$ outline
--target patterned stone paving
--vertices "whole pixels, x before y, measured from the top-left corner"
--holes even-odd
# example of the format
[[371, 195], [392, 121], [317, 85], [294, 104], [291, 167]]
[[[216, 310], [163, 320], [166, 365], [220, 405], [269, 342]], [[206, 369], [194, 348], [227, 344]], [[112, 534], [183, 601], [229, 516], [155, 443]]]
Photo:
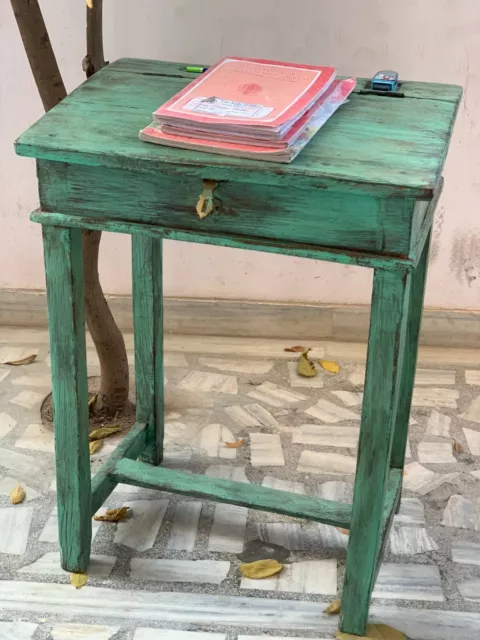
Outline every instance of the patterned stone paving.
[[[95, 522], [88, 586], [76, 592], [59, 563], [52, 432], [41, 425], [39, 408], [50, 388], [48, 342], [45, 331], [0, 329], [0, 639], [23, 640], [111, 639], [116, 640], [240, 640], [288, 638], [333, 638], [337, 620], [321, 614], [326, 603], [341, 593], [348, 536], [335, 527], [119, 484], [106, 506], [130, 505], [133, 517], [117, 525]], [[208, 475], [351, 502], [364, 375], [364, 348], [359, 345], [336, 345], [337, 353], [329, 353], [330, 345], [316, 345], [312, 356], [337, 358], [342, 368], [338, 376], [323, 372], [311, 381], [297, 377], [294, 354], [286, 354], [278, 341], [242, 341], [191, 337], [166, 343], [166, 466]], [[401, 628], [414, 640], [452, 640], [478, 633], [480, 621], [480, 372], [466, 355], [464, 367], [444, 362], [440, 351], [418, 370], [401, 509], [396, 518], [373, 595], [372, 620]], [[282, 574], [257, 582], [239, 577], [239, 556], [254, 542], [281, 545], [288, 557]], [[26, 502], [12, 506], [7, 496], [17, 482], [27, 489]], [[115, 438], [92, 458], [92, 473], [119, 441]], [[37, 352], [37, 362], [14, 368], [1, 363]], [[89, 375], [99, 375], [95, 351], [88, 344]], [[238, 449], [226, 448], [225, 441], [246, 440]], [[132, 336], [125, 336], [132, 363]]]

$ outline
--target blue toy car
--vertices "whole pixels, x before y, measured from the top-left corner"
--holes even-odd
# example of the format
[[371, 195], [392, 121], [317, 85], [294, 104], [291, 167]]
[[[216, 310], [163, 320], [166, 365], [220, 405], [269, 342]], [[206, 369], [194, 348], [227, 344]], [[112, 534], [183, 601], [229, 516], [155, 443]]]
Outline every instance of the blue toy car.
[[384, 70], [376, 73], [371, 82], [371, 89], [375, 91], [385, 91], [390, 92], [397, 91], [398, 87], [398, 73], [394, 71]]

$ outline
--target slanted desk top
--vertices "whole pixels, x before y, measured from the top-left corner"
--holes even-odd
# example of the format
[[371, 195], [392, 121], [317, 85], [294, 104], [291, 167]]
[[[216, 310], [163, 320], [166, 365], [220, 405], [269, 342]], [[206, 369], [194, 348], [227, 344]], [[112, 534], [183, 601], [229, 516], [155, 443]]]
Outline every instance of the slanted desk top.
[[229, 171], [239, 171], [238, 180], [283, 185], [286, 176], [295, 178], [297, 185], [330, 184], [334, 181], [351, 183], [355, 187], [365, 184], [367, 188], [430, 199], [441, 172], [455, 115], [461, 94], [460, 86], [404, 82], [401, 88], [405, 98], [383, 97], [359, 94], [366, 81], [360, 80], [350, 102], [342, 107], [291, 165], [285, 166], [173, 149], [144, 143], [138, 140], [138, 132], [151, 121], [151, 114], [157, 107], [182, 88], [193, 76], [185, 71], [185, 65], [149, 60], [121, 59], [109, 65], [74, 91], [61, 103], [21, 136], [17, 143], [18, 154], [44, 159], [160, 172], [165, 164], [177, 166], [180, 172], [187, 167], [197, 167], [200, 175], [206, 172], [213, 179], [221, 179]]
[[[169, 148], [139, 141], [138, 131], [150, 122], [153, 110], [182, 88], [191, 77], [179, 64], [127, 59], [112, 63], [88, 80], [23, 134], [17, 142], [17, 153], [37, 158], [41, 211], [41, 221], [37, 214], [32, 218], [45, 224], [61, 224], [131, 233], [133, 224], [139, 233], [142, 225], [166, 238], [311, 257], [389, 269], [417, 264], [432, 223], [435, 202], [441, 189], [441, 173], [462, 89], [455, 86], [405, 82], [402, 87], [404, 99], [355, 93], [350, 101], [339, 109], [290, 166]], [[200, 218], [196, 210], [205, 182], [216, 187], [209, 196], [211, 216]], [[358, 91], [366, 84], [359, 80]]]

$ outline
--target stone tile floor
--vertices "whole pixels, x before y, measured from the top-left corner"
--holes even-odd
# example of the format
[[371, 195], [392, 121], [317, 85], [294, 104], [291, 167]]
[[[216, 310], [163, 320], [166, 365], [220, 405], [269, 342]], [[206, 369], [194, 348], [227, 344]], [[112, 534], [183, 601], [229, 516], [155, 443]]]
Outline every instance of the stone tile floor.
[[[92, 557], [88, 585], [77, 592], [69, 583], [69, 576], [59, 568], [52, 433], [40, 424], [40, 405], [50, 389], [48, 339], [45, 331], [0, 328], [0, 362], [38, 353], [35, 364], [17, 367], [0, 364], [0, 639], [247, 640], [254, 638], [334, 638], [337, 619], [322, 614], [325, 605], [341, 593], [348, 536], [334, 527], [119, 484], [106, 505], [131, 507], [134, 517], [117, 525], [94, 522]], [[363, 384], [365, 345], [312, 343], [314, 357], [336, 359], [342, 367], [338, 376], [321, 371], [314, 379], [298, 378], [295, 367], [296, 354], [285, 353], [282, 348], [297, 341], [237, 339], [175, 336], [166, 340], [166, 466], [337, 500], [351, 501]], [[415, 640], [451, 640], [478, 635], [480, 628], [480, 352], [426, 349], [422, 350], [412, 413], [403, 498], [373, 596], [371, 620], [393, 625]], [[239, 557], [255, 539], [285, 547], [286, 569], [278, 576], [258, 582], [239, 577]], [[27, 500], [19, 506], [11, 505], [7, 496], [18, 481], [27, 489]], [[114, 439], [92, 458], [92, 473], [119, 441]], [[96, 352], [88, 342], [89, 375], [99, 374]], [[245, 445], [237, 449], [226, 448], [225, 443], [244, 437]], [[133, 362], [133, 338], [126, 336], [129, 359]]]

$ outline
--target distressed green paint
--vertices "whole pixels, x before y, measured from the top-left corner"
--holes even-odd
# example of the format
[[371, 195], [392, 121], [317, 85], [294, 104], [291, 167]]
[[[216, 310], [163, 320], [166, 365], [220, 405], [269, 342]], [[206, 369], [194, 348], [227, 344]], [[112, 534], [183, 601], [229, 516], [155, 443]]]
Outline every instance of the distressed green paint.
[[185, 229], [200, 233], [221, 233], [239, 238], [250, 237], [258, 240], [274, 238], [283, 242], [302, 243], [358, 251], [370, 251], [378, 254], [405, 255], [409, 253], [415, 201], [401, 197], [384, 198], [342, 190], [296, 188], [255, 184], [239, 184], [233, 181], [220, 182], [215, 190], [217, 210], [201, 220], [195, 209], [204, 185], [198, 177], [147, 174], [136, 171], [78, 166], [46, 161], [39, 162], [40, 200], [42, 210], [97, 217], [99, 213], [99, 200], [102, 204], [101, 213], [103, 218], [153, 224], [166, 228]]
[[400, 505], [402, 486], [402, 478], [403, 470], [395, 469], [391, 469], [385, 495], [382, 522], [381, 528], [380, 543], [377, 550], [374, 574], [374, 584], [375, 584], [382, 561], [385, 548], [389, 539], [390, 531], [393, 524], [395, 514], [397, 513]]
[[410, 290], [410, 277], [408, 273], [390, 273], [377, 270], [374, 276], [371, 317], [364, 395], [354, 491], [351, 531], [343, 592], [341, 629], [357, 635], [363, 635], [368, 617], [368, 609], [376, 574], [376, 560], [382, 544], [382, 526], [388, 482], [390, 477], [390, 457], [399, 393], [406, 327], [406, 312]]
[[90, 467], [88, 440], [88, 404], [84, 312], [84, 298], [82, 248], [82, 231], [51, 227], [44, 227], [43, 232], [51, 358], [57, 486], [58, 523], [62, 568], [72, 572], [82, 572], [87, 570], [90, 555], [91, 529], [90, 498], [91, 492]]
[[[350, 529], [341, 623], [343, 632], [364, 635], [371, 595], [395, 511], [399, 503], [432, 221], [442, 184], [441, 174], [462, 90], [452, 85], [403, 82], [401, 89], [406, 97], [396, 99], [359, 94], [367, 81], [361, 79], [349, 103], [340, 109], [291, 165], [280, 165], [168, 148], [139, 142], [138, 131], [150, 122], [152, 111], [192, 79], [184, 64], [126, 59], [109, 64], [21, 136], [16, 146], [18, 154], [37, 158], [41, 210], [31, 215], [44, 229], [54, 393], [60, 535], [63, 567], [74, 571], [87, 569], [91, 534], [90, 515], [98, 509], [118, 481], [303, 518]], [[155, 466], [161, 462], [163, 434], [162, 242], [163, 238], [289, 255], [375, 268], [366, 380], [353, 506], [251, 485], [174, 471]], [[137, 402], [137, 423], [98, 472], [90, 485], [81, 251], [82, 228], [132, 234], [133, 289]], [[195, 212], [204, 179], [215, 180], [216, 211], [201, 221]]]
[[346, 528], [350, 527], [351, 506], [346, 504], [269, 488], [240, 482], [204, 476], [147, 465], [143, 463], [125, 459], [118, 462], [112, 475], [115, 481], [159, 490], [252, 508], [315, 521]]
[[148, 423], [147, 440], [148, 449], [144, 456], [146, 460], [157, 466], [163, 459], [164, 413], [163, 329], [162, 250], [162, 239], [137, 234], [132, 236], [132, 278], [135, 358], [136, 398], [137, 421]]
[[[433, 198], [428, 204], [423, 202], [417, 202], [416, 209], [425, 209], [425, 214], [420, 217], [419, 225], [413, 224], [412, 231], [411, 250], [410, 255], [413, 260], [415, 267], [419, 264], [422, 258], [425, 245], [430, 243], [429, 238], [434, 218], [436, 208], [441, 195], [443, 191], [444, 181], [443, 177], [439, 179], [437, 188]], [[423, 305], [423, 297], [422, 302]]]
[[[176, 63], [145, 59], [131, 58], [124, 58], [114, 62], [110, 66], [111, 71], [123, 73], [128, 72], [161, 77], [177, 78], [181, 81], [193, 80], [196, 76], [185, 70], [189, 63]], [[456, 104], [461, 93], [461, 88], [455, 85], [401, 80], [401, 91], [409, 98], [429, 99]], [[357, 85], [353, 93], [358, 93], [366, 87], [367, 83], [371, 82], [371, 78], [361, 78], [357, 78]], [[194, 66], [206, 66], [197, 62]]]
[[[396, 99], [354, 94], [349, 103], [342, 107], [291, 165], [283, 165], [176, 149], [144, 143], [138, 140], [138, 131], [148, 124], [155, 109], [184, 86], [189, 80], [176, 77], [178, 65], [158, 62], [146, 65], [146, 73], [124, 70], [120, 61], [106, 67], [81, 86], [22, 135], [17, 143], [17, 151], [20, 155], [73, 163], [152, 172], [159, 175], [165, 171], [185, 177], [189, 175], [199, 178], [310, 188], [347, 186], [358, 194], [362, 192], [410, 197], [431, 198], [446, 155], [451, 130], [462, 89], [447, 88], [448, 100], [412, 97]], [[158, 65], [160, 76], [155, 76], [154, 65]]]
[[101, 230], [117, 233], [135, 234], [158, 238], [251, 250], [300, 257], [309, 259], [322, 260], [343, 264], [383, 269], [389, 271], [394, 271], [413, 268], [414, 262], [412, 258], [402, 258], [382, 256], [365, 252], [353, 251], [346, 253], [341, 250], [330, 250], [309, 245], [305, 245], [268, 240], [258, 240], [250, 238], [239, 238], [222, 234], [212, 234], [166, 228], [138, 223], [124, 222], [116, 220], [96, 220], [73, 215], [35, 211], [30, 216], [32, 221], [47, 225], [62, 225], [74, 228]]
[[384, 503], [382, 522], [382, 529], [385, 530], [393, 512], [395, 511], [397, 503], [400, 501], [401, 495], [402, 471], [398, 469], [390, 469]]
[[137, 459], [144, 450], [147, 444], [146, 430], [147, 424], [136, 423], [99, 469], [92, 479], [91, 515], [94, 515], [115, 488], [118, 483], [110, 476], [115, 467], [116, 462], [123, 458], [132, 459]]
[[428, 264], [430, 241], [429, 235], [423, 249], [421, 259], [417, 267], [411, 274], [411, 290], [408, 303], [405, 349], [401, 377], [399, 399], [391, 457], [391, 467], [403, 470], [404, 465], [410, 413], [414, 384], [418, 349], [418, 345]]

